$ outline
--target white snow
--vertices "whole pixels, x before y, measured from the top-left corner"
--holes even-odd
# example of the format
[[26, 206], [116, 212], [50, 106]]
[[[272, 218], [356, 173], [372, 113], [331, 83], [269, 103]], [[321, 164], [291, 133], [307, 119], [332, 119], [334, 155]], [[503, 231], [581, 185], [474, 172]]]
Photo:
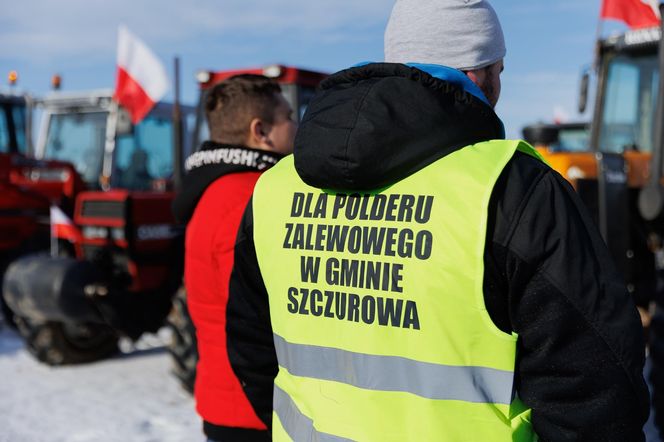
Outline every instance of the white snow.
[[[168, 330], [162, 329], [158, 335], [146, 335], [134, 344], [127, 341], [121, 342], [121, 354], [112, 359], [92, 364], [52, 368], [39, 363], [25, 350], [23, 342], [17, 334], [4, 325], [0, 318], [0, 442], [203, 442], [205, 438], [202, 433], [200, 419], [195, 413], [193, 399], [180, 386], [170, 371], [172, 362], [164, 346], [170, 338]], [[646, 428], [647, 442], [661, 442], [654, 427], [651, 416]]]
[[135, 344], [125, 341], [121, 342], [122, 353], [111, 359], [92, 364], [54, 368], [38, 363], [25, 349], [21, 338], [0, 321], [0, 442], [116, 442], [171, 442], [204, 441], [200, 420], [195, 413], [193, 399], [181, 387], [170, 371], [172, 362], [164, 345], [170, 337], [167, 329], [162, 329], [158, 335], [146, 335]]

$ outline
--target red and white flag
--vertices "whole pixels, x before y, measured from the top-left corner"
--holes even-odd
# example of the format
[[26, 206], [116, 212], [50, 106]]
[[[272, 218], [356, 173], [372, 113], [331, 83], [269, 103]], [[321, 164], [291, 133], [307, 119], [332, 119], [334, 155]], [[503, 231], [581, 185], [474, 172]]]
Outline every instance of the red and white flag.
[[82, 238], [80, 230], [75, 226], [73, 222], [59, 207], [52, 205], [50, 208], [51, 238], [64, 239], [77, 244]]
[[126, 108], [130, 115], [132, 121], [135, 125], [142, 120], [154, 105], [164, 96], [168, 89], [168, 79], [164, 65], [143, 41], [130, 32], [127, 27], [120, 25], [118, 36], [117, 69], [117, 82], [114, 96], [117, 102]]
[[630, 28], [643, 28], [657, 26], [660, 24], [659, 0], [603, 0], [600, 17], [606, 19], [614, 19], [622, 21], [627, 24]]

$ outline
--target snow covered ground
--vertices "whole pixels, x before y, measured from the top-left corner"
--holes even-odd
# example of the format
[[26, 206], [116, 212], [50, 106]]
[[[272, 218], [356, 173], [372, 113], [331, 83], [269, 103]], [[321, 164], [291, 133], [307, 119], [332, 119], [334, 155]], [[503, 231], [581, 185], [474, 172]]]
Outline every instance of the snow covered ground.
[[[195, 413], [193, 401], [170, 373], [171, 360], [164, 346], [170, 337], [166, 328], [157, 335], [147, 335], [133, 345], [127, 341], [121, 343], [122, 353], [110, 360], [80, 366], [52, 368], [39, 363], [28, 354], [20, 337], [5, 326], [0, 318], [0, 442], [200, 442], [204, 440], [199, 419]], [[647, 442], [661, 442], [650, 418], [646, 428]]]
[[52, 368], [39, 363], [28, 354], [19, 336], [2, 324], [0, 319], [0, 442], [121, 442], [171, 442], [204, 441], [200, 421], [195, 412], [192, 398], [179, 385], [176, 379], [170, 374], [171, 360], [164, 346], [169, 338], [168, 330], [164, 329], [157, 335], [147, 335], [134, 345], [128, 342], [121, 342], [122, 353], [112, 359], [88, 365]]

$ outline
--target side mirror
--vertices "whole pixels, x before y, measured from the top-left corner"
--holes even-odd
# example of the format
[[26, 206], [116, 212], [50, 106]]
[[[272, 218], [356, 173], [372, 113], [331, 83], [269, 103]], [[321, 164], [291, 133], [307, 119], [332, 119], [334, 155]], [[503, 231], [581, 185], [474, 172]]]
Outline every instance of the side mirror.
[[133, 133], [133, 125], [130, 117], [127, 111], [123, 107], [118, 107], [116, 127], [116, 136], [129, 135]]
[[588, 70], [586, 69], [582, 75], [579, 94], [578, 110], [580, 114], [584, 113], [587, 107], [588, 95], [588, 91], [590, 79], [590, 75]]

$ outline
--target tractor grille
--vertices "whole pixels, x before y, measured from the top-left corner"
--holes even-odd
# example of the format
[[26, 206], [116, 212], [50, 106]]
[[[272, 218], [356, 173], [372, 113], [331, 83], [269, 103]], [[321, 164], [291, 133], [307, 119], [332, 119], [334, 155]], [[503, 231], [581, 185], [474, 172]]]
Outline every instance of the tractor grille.
[[125, 205], [124, 201], [84, 201], [82, 205], [81, 214], [82, 217], [99, 218], [124, 218]]

